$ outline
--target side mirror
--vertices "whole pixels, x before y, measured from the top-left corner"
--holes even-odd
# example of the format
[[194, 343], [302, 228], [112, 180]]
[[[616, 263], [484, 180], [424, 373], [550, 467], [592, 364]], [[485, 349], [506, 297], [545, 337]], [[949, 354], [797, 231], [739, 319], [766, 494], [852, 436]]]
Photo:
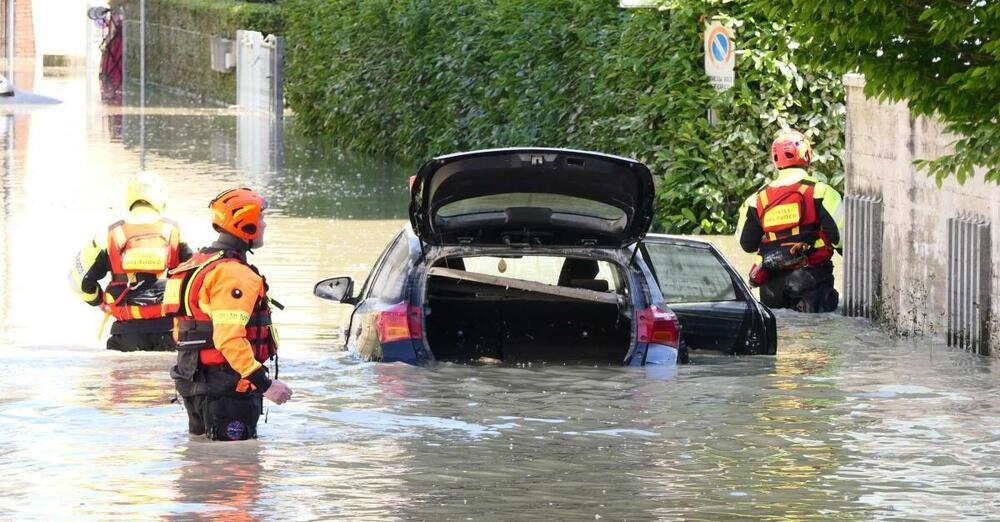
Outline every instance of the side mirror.
[[314, 287], [314, 295], [320, 298], [342, 303], [354, 304], [355, 300], [353, 297], [353, 288], [354, 284], [352, 278], [348, 277], [336, 277], [323, 280], [317, 283]]

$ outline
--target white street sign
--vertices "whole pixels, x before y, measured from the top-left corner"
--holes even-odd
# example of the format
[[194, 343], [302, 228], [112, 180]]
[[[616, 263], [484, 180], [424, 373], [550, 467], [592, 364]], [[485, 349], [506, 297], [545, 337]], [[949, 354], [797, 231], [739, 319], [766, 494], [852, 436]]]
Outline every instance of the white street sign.
[[656, 8], [659, 6], [660, 0], [619, 0], [619, 8]]
[[705, 56], [704, 65], [711, 84], [717, 91], [724, 91], [733, 86], [735, 75], [735, 43], [732, 32], [727, 28], [718, 22], [712, 22], [706, 29], [704, 35]]

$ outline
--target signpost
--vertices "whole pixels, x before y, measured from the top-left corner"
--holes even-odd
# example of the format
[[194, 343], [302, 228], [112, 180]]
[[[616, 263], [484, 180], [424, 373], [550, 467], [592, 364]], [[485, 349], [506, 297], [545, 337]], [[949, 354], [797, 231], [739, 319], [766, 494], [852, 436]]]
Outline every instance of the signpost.
[[716, 21], [709, 24], [705, 31], [704, 36], [705, 57], [704, 62], [706, 73], [712, 86], [718, 91], [724, 91], [732, 87], [735, 79], [735, 43], [732, 32], [720, 23]]

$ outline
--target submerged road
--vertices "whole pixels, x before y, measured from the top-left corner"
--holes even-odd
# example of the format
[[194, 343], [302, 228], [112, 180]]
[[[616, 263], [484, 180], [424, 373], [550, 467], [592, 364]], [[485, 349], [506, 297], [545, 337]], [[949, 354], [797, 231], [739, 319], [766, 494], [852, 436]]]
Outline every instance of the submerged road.
[[[281, 162], [258, 128], [232, 111], [184, 106], [175, 100], [158, 99], [141, 126], [137, 110], [97, 105], [81, 77], [43, 77], [35, 90], [65, 103], [5, 120], [0, 209], [0, 335], [5, 370], [0, 406], [0, 474], [6, 478], [0, 502], [11, 519], [358, 519], [489, 520], [502, 519], [828, 519], [997, 520], [1000, 503], [1000, 362], [948, 349], [933, 339], [892, 340], [857, 319], [781, 313], [778, 356], [740, 359], [696, 355], [694, 364], [673, 371], [585, 366], [473, 367], [447, 364], [428, 369], [363, 363], [333, 348], [346, 309], [311, 296], [314, 281], [339, 274], [363, 279], [384, 245], [403, 223], [407, 166], [339, 153], [289, 133]], [[218, 191], [238, 184], [261, 188], [273, 201], [266, 246], [253, 256], [287, 310], [275, 313], [283, 334], [281, 377], [296, 390], [293, 401], [270, 410], [259, 441], [212, 444], [186, 435], [186, 415], [173, 399], [169, 354], [107, 352], [96, 336], [101, 317], [68, 291], [65, 274], [77, 247], [116, 219], [127, 180], [140, 166], [140, 144], [145, 146], [146, 167], [164, 174], [172, 194], [169, 213], [182, 224], [187, 241], [199, 246], [211, 239], [206, 204]]]

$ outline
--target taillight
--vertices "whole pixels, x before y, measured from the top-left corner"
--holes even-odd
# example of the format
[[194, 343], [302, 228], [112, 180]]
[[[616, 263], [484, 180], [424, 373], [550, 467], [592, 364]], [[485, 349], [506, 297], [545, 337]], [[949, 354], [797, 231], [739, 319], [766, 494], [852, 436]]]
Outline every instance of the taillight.
[[422, 311], [420, 307], [411, 306], [405, 301], [391, 306], [384, 310], [375, 313], [375, 325], [381, 344], [408, 339], [419, 339], [423, 338], [422, 323]]
[[638, 325], [637, 329], [639, 342], [667, 345], [677, 348], [679, 337], [679, 325], [677, 317], [672, 311], [662, 309], [656, 306], [652, 306], [637, 313]]

